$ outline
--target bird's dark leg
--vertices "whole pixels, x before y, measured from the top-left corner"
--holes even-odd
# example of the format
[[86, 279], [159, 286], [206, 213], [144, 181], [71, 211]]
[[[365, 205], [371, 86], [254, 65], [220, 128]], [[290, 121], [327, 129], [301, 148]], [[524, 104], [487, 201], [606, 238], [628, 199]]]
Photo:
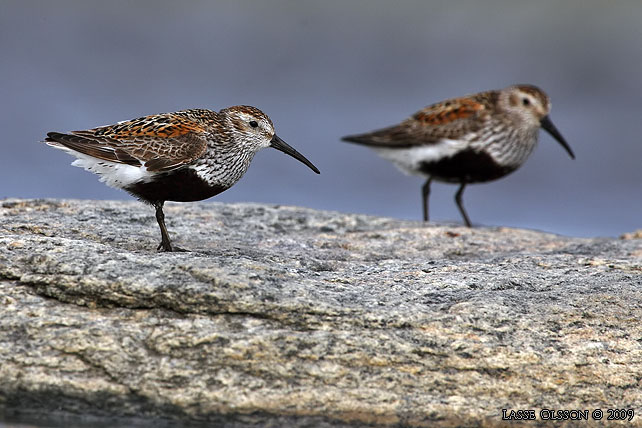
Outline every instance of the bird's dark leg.
[[462, 203], [462, 197], [466, 184], [466, 182], [462, 182], [460, 187], [457, 192], [455, 196], [455, 200], [462, 216], [467, 227], [472, 227], [472, 225]]
[[162, 240], [157, 249], [158, 250], [166, 252], [172, 252], [173, 250], [165, 223], [163, 209], [164, 201], [160, 201], [153, 204], [156, 209], [156, 218], [160, 228]]
[[423, 215], [423, 220], [428, 222], [429, 218], [429, 214], [428, 203], [430, 192], [430, 186], [432, 179], [430, 176], [422, 187], [422, 193]]

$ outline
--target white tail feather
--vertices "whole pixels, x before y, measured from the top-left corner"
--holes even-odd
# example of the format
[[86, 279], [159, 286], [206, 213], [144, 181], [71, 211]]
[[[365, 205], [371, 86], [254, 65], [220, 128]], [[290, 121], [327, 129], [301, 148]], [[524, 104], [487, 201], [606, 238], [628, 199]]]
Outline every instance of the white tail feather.
[[54, 142], [47, 142], [47, 144], [53, 147], [64, 151], [78, 158], [72, 162], [73, 166], [84, 168], [86, 170], [99, 175], [99, 180], [111, 187], [118, 188], [122, 188], [134, 183], [143, 181], [148, 181], [155, 174], [150, 172], [143, 166], [135, 166], [98, 159], [78, 152], [61, 145]]

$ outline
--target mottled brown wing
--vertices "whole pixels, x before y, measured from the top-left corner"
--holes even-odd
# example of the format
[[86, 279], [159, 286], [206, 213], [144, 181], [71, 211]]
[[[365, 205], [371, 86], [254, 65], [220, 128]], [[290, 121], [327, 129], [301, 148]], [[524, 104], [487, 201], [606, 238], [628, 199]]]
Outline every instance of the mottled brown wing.
[[70, 134], [49, 133], [46, 142], [58, 144], [79, 152], [99, 159], [136, 166], [144, 165], [150, 171], [157, 172], [168, 171], [189, 163], [201, 157], [207, 148], [206, 132], [203, 126], [185, 117], [170, 113], [161, 115], [148, 116], [108, 126], [81, 131], [74, 131]]
[[80, 153], [99, 159], [136, 166], [140, 166], [141, 162], [124, 151], [107, 145], [92, 139], [70, 134], [66, 134], [54, 132], [49, 132], [45, 142], [52, 145], [65, 147]]
[[143, 161], [148, 171], [157, 172], [167, 171], [188, 164], [201, 157], [207, 149], [207, 141], [204, 133], [190, 133], [168, 138], [148, 137], [140, 138], [131, 143], [124, 149], [134, 157]]
[[343, 137], [344, 141], [352, 142], [370, 146], [398, 148], [434, 144], [444, 139], [457, 139], [468, 133], [474, 132], [482, 126], [489, 115], [488, 93], [482, 93], [474, 96], [449, 100], [429, 106], [421, 110], [400, 124], [368, 133]]

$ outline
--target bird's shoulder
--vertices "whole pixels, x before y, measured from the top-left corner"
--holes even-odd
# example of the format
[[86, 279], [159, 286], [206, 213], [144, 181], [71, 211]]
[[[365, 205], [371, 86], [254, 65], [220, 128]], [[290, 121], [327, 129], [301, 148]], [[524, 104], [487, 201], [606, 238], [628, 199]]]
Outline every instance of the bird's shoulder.
[[482, 121], [495, 110], [497, 91], [489, 91], [463, 97], [449, 99], [428, 106], [420, 110], [411, 117], [408, 121], [417, 121], [422, 125], [428, 127], [440, 128], [469, 122]]
[[119, 141], [124, 142], [150, 140], [165, 140], [170, 142], [179, 137], [190, 134], [195, 135], [206, 133], [220, 121], [218, 113], [210, 110], [200, 109], [190, 109], [174, 112], [149, 115], [123, 121], [110, 125], [102, 126], [86, 130], [74, 131], [72, 133], [80, 136], [108, 141]]

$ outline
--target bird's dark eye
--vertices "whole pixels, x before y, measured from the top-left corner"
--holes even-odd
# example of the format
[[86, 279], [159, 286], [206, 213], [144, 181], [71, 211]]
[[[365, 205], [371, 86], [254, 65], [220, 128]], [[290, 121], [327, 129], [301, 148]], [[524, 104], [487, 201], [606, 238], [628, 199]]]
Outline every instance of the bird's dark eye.
[[253, 120], [249, 122], [249, 125], [254, 128], [257, 128], [258, 127], [258, 123], [255, 121]]
[[528, 98], [524, 98], [523, 97], [522, 102], [524, 106], [529, 106], [530, 104], [530, 100]]

